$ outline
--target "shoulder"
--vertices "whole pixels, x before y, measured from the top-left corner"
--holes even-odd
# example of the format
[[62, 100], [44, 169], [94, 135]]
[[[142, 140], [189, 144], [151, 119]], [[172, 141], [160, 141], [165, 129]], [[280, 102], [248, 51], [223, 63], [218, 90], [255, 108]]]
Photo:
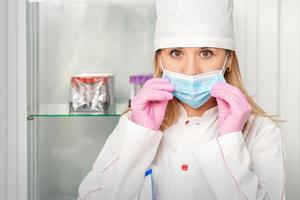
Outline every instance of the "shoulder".
[[[264, 116], [255, 115], [251, 115], [252, 120], [252, 123], [250, 124], [249, 131], [246, 137], [249, 143], [256, 143], [263, 142], [267, 143], [270, 142], [281, 141], [282, 139], [282, 134], [278, 124], [274, 122], [271, 118]], [[251, 121], [251, 120], [248, 120], [248, 122]]]
[[258, 131], [261, 131], [267, 129], [278, 129], [279, 131], [279, 125], [273, 121], [270, 117], [257, 115], [253, 115], [253, 126], [257, 128]]
[[124, 111], [120, 116], [120, 120], [121, 122], [126, 121], [130, 119], [131, 119], [132, 112], [131, 109], [128, 109]]
[[122, 141], [124, 137], [123, 135], [126, 130], [127, 130], [129, 125], [128, 124], [132, 122], [129, 119], [130, 115], [130, 111], [122, 114], [121, 114], [117, 123], [113, 130], [108, 139], [111, 140], [118, 140], [116, 141], [120, 142]]
[[127, 126], [125, 125], [131, 122], [131, 118], [132, 112], [129, 108], [128, 110], [124, 111], [120, 116], [118, 124], [118, 126], [120, 126], [124, 128], [123, 126]]
[[270, 117], [257, 115], [252, 114], [253, 122], [253, 124], [255, 127], [256, 125], [259, 130], [267, 127], [271, 127], [275, 128], [275, 127], [279, 128], [278, 124], [273, 121]]

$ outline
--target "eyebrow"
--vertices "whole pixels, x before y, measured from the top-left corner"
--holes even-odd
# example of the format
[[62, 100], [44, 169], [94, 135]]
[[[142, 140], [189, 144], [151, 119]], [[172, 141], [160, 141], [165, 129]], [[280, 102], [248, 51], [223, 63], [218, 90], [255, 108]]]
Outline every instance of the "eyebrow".
[[[199, 47], [197, 48], [202, 50], [205, 49], [212, 49], [217, 50], [217, 48], [211, 47]], [[171, 48], [174, 49], [183, 49], [183, 47], [173, 47], [175, 48]]]

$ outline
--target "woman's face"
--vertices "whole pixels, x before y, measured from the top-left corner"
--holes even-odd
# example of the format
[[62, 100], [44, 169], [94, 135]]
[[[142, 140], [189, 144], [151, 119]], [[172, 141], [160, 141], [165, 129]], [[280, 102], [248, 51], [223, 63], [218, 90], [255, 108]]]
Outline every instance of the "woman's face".
[[[213, 48], [205, 47], [201, 48], [195, 47], [187, 47], [183, 48], [180, 47], [176, 48], [167, 48], [161, 49], [160, 53], [163, 65], [164, 68], [170, 71], [187, 74], [188, 75], [194, 75], [212, 71], [217, 70], [221, 70], [226, 58], [227, 50], [219, 48]], [[226, 66], [231, 62], [230, 57], [230, 53], [229, 55]]]

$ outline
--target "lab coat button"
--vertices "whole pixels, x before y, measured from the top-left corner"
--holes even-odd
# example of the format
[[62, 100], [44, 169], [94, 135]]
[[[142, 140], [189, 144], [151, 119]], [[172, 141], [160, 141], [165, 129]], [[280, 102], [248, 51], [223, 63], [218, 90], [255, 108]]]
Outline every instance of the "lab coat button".
[[188, 165], [187, 164], [183, 164], [181, 167], [182, 171], [187, 171], [188, 169]]

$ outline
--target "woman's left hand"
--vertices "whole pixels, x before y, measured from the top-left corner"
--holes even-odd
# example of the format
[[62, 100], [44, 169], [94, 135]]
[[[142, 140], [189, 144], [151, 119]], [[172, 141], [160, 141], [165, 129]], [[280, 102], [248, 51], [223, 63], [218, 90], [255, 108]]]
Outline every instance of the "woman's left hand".
[[241, 131], [249, 118], [251, 113], [251, 107], [246, 98], [244, 94], [237, 88], [227, 83], [218, 83], [213, 86], [211, 93], [211, 96], [215, 97], [217, 101], [219, 113], [218, 112], [219, 128], [219, 136], [232, 132]]

